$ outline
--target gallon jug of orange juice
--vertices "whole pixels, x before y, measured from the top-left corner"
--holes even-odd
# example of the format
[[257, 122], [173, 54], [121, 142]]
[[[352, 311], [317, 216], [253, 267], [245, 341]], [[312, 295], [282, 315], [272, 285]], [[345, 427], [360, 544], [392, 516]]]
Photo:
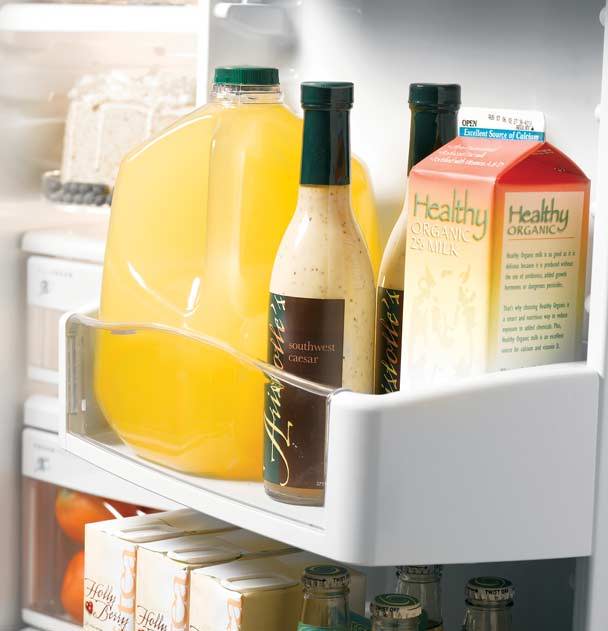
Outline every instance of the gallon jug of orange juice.
[[[229, 479], [261, 479], [262, 468], [264, 375], [230, 353], [188, 338], [188, 331], [213, 337], [246, 356], [262, 360], [266, 358], [269, 281], [276, 252], [297, 201], [303, 122], [283, 104], [277, 69], [253, 67], [218, 67], [209, 104], [185, 117], [130, 154], [123, 160], [114, 193], [104, 269], [100, 318], [108, 322], [159, 324], [183, 331], [186, 335], [135, 327], [126, 334], [97, 333], [95, 391], [100, 408], [113, 428], [139, 455], [182, 472]], [[362, 163], [352, 162], [352, 204], [376, 268], [380, 257], [377, 221], [369, 180]]]

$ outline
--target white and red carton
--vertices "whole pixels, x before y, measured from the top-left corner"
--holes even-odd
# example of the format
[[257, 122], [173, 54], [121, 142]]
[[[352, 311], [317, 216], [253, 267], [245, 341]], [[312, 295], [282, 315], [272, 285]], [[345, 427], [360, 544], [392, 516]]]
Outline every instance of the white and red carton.
[[217, 533], [234, 529], [231, 525], [189, 509], [174, 511], [87, 524], [85, 534], [84, 591], [84, 612], [83, 627], [85, 631], [135, 631], [136, 585], [139, 547], [144, 543], [175, 538], [193, 533]]

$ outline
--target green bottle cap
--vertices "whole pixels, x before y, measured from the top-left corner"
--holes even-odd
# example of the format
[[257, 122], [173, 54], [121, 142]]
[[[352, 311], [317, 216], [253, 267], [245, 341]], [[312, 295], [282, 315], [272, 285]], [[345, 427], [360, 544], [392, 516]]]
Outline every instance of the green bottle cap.
[[457, 84], [412, 83], [409, 88], [409, 103], [415, 105], [440, 108], [451, 108], [458, 109], [461, 103], [461, 86]]
[[514, 597], [514, 588], [512, 582], [501, 577], [483, 576], [470, 579], [467, 584], [465, 590], [465, 596], [468, 601], [474, 601], [480, 603], [511, 603]]
[[441, 577], [443, 569], [443, 565], [405, 565], [396, 567], [400, 575], [408, 575], [414, 578], [417, 577]]
[[252, 66], [222, 66], [215, 69], [214, 78], [214, 84], [245, 85], [279, 85], [279, 72], [277, 68]]
[[334, 588], [347, 587], [350, 582], [350, 575], [348, 570], [342, 566], [334, 565], [315, 565], [306, 567], [302, 576], [302, 582], [305, 587]]
[[421, 605], [418, 599], [409, 595], [393, 593], [389, 593], [376, 596], [370, 607], [372, 618], [379, 619], [409, 619], [419, 617], [422, 613]]
[[354, 87], [352, 82], [305, 82], [301, 84], [301, 102], [303, 109], [334, 110], [348, 110], [352, 108]]

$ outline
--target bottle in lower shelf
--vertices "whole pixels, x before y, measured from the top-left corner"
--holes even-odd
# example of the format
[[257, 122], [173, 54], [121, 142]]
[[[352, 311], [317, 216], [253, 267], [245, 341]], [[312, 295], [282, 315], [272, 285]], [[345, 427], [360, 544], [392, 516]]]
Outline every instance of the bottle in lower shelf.
[[478, 577], [469, 580], [465, 589], [466, 599], [466, 611], [462, 631], [512, 631], [512, 611], [514, 595], [514, 589], [512, 584], [509, 580], [498, 577]]
[[443, 621], [441, 597], [441, 582], [443, 566], [439, 565], [407, 565], [397, 567], [398, 576], [396, 592], [414, 597], [420, 601], [422, 607], [421, 624], [421, 630], [443, 631]]
[[375, 596], [371, 604], [371, 631], [417, 631], [423, 628], [421, 625], [422, 611], [420, 603], [416, 598], [404, 594], [390, 593]]
[[305, 568], [302, 578], [302, 583], [304, 594], [304, 600], [297, 631], [348, 631], [349, 617], [349, 591], [350, 575], [346, 568], [334, 565], [316, 565]]

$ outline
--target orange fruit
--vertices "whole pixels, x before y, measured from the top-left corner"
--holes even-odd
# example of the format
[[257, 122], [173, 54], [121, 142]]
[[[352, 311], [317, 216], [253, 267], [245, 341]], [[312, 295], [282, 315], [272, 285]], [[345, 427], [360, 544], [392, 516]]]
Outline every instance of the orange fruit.
[[76, 621], [81, 625], [83, 621], [84, 579], [84, 550], [81, 550], [73, 556], [69, 562], [65, 571], [62, 583], [60, 598], [64, 610]]
[[61, 488], [56, 497], [55, 508], [56, 520], [65, 534], [78, 543], [84, 544], [85, 524], [121, 517], [133, 516], [137, 514], [137, 509], [132, 505], [113, 500], [109, 500], [84, 493]]

